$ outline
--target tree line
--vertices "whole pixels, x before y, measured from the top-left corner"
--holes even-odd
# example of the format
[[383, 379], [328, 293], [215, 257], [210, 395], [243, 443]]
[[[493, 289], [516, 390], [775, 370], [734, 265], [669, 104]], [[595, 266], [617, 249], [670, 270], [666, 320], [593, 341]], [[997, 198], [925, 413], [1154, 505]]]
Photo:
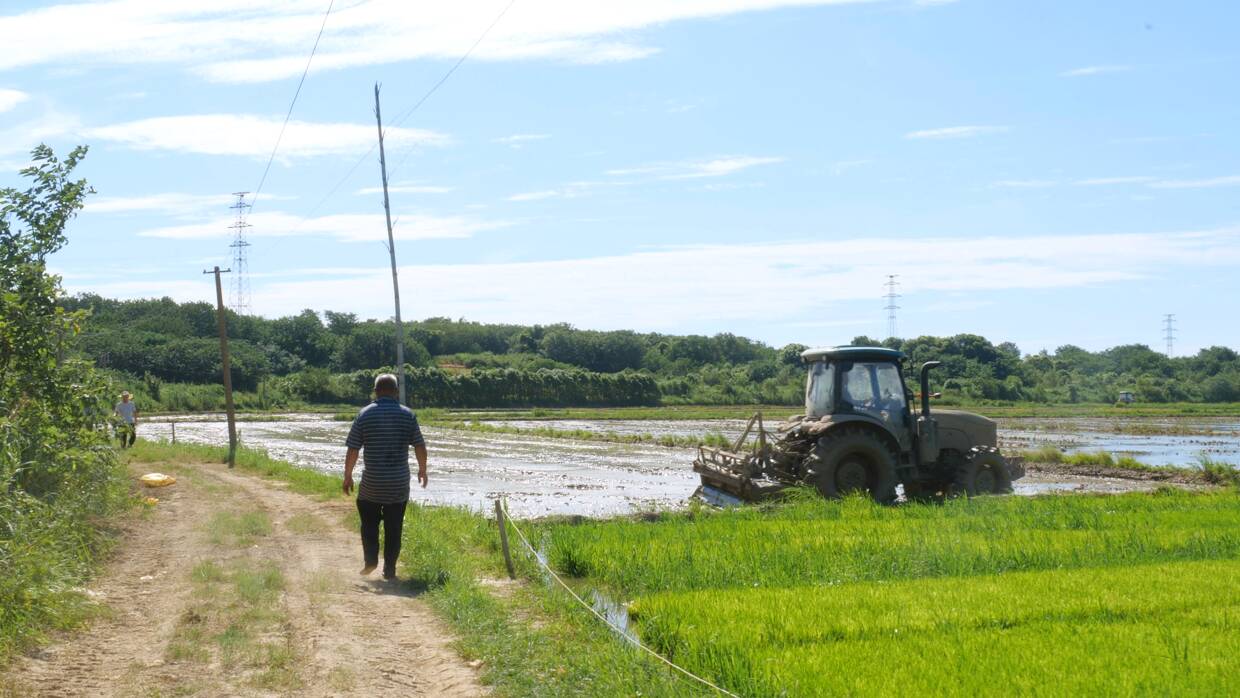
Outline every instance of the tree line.
[[[774, 347], [726, 332], [712, 336], [584, 330], [565, 324], [527, 326], [432, 318], [405, 325], [405, 353], [410, 370], [422, 386], [412, 390], [425, 406], [505, 406], [699, 404], [797, 404], [803, 396], [802, 344]], [[886, 346], [907, 352], [914, 364], [933, 359], [945, 363], [934, 375], [945, 395], [962, 401], [1113, 402], [1122, 390], [1145, 402], [1240, 402], [1240, 360], [1233, 349], [1215, 346], [1186, 357], [1169, 357], [1137, 343], [1094, 352], [1070, 345], [1025, 355], [1011, 342], [995, 343], [978, 335], [962, 334], [949, 337], [888, 338], [855, 337], [850, 344]], [[368, 386], [354, 387], [353, 376], [391, 365], [394, 325], [390, 321], [358, 318], [354, 313], [306, 310], [294, 315], [272, 319], [227, 312], [234, 385], [276, 402], [354, 403], [364, 398]], [[65, 309], [90, 313], [89, 325], [79, 344], [85, 356], [150, 393], [159, 393], [163, 384], [217, 384], [219, 365], [214, 306], [204, 302], [178, 303], [170, 299], [116, 300], [88, 294], [65, 299]]]

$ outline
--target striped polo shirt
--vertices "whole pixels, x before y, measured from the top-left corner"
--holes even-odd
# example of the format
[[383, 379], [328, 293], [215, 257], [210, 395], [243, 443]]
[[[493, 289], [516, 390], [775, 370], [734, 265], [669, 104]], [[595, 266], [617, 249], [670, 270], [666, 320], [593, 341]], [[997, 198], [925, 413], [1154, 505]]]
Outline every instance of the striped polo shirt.
[[409, 445], [425, 445], [415, 414], [407, 407], [400, 405], [395, 398], [380, 397], [360, 411], [353, 423], [346, 440], [346, 448], [362, 449], [364, 466], [358, 491], [358, 499], [385, 504], [402, 502], [409, 500], [410, 488]]

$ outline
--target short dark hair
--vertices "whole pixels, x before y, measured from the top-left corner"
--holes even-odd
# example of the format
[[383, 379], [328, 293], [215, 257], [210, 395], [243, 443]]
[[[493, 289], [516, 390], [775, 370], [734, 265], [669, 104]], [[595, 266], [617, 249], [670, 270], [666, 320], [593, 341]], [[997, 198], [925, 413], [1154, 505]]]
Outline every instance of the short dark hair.
[[395, 375], [388, 373], [377, 375], [374, 382], [374, 391], [377, 393], [394, 393], [398, 392], [398, 381]]

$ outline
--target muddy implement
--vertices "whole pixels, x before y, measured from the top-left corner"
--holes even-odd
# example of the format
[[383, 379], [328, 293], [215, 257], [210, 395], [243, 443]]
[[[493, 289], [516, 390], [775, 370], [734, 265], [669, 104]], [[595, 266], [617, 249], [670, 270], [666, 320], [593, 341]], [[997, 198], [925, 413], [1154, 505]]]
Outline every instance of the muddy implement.
[[998, 450], [996, 422], [979, 415], [953, 410], [931, 410], [928, 372], [940, 362], [926, 362], [920, 369], [920, 395], [915, 395], [905, 383], [905, 356], [899, 351], [878, 347], [844, 347], [805, 351], [801, 357], [808, 367], [805, 412], [780, 424], [776, 434], [767, 434], [760, 412], [750, 419], [740, 437], [726, 448], [699, 447], [693, 467], [702, 480], [697, 495], [712, 504], [762, 500], [798, 483], [813, 486], [824, 496], [831, 498], [862, 491], [881, 503], [895, 501], [901, 486], [906, 500], [935, 499], [953, 495], [977, 496], [1012, 492], [1012, 482], [1025, 474], [1020, 459], [1006, 459]]
[[[723, 505], [736, 503], [730, 500], [755, 501], [771, 497], [786, 488], [789, 484], [766, 476], [771, 462], [772, 448], [760, 412], [749, 419], [744, 431], [734, 444], [727, 449], [700, 446], [692, 468], [700, 475], [702, 485], [695, 495], [709, 503]], [[756, 437], [751, 445], [745, 443], [756, 426]]]

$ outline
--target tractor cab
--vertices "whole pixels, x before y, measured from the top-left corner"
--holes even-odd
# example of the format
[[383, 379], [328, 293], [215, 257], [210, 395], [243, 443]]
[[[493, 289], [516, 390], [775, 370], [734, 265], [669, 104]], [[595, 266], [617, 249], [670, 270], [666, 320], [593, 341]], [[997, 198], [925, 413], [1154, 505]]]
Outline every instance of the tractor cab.
[[820, 418], [829, 415], [864, 414], [886, 421], [895, 416], [908, 415], [910, 393], [905, 384], [901, 368], [905, 355], [897, 350], [869, 347], [843, 347], [826, 349], [811, 349], [802, 353], [802, 359], [808, 366], [806, 389], [806, 416]]

